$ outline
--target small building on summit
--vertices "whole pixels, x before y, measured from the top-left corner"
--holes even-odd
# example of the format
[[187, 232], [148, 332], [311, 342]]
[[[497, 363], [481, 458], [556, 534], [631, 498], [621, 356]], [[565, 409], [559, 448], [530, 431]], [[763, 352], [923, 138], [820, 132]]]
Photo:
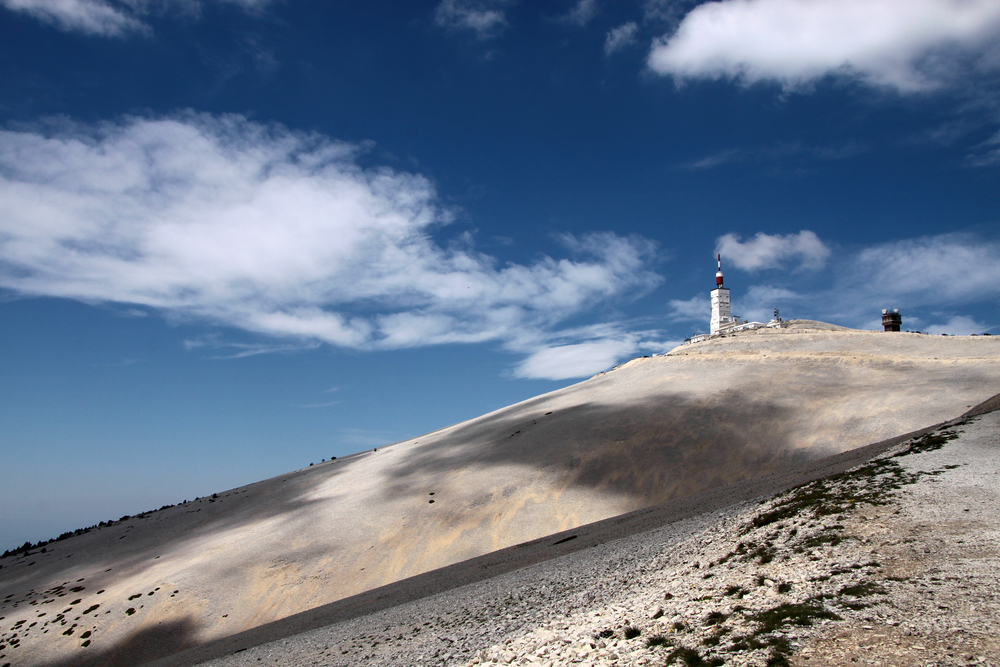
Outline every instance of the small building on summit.
[[890, 332], [897, 332], [901, 331], [901, 315], [898, 309], [882, 309], [882, 323], [885, 331]]

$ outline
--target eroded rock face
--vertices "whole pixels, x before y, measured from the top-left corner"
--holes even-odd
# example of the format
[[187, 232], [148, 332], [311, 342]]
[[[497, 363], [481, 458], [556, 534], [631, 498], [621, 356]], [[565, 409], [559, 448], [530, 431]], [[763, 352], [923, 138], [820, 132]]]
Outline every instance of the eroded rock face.
[[[1000, 382], [1000, 339], [794, 329], [752, 332], [680, 348], [666, 356], [638, 359], [587, 381], [430, 434], [128, 520], [48, 546], [46, 552], [4, 561], [0, 576], [0, 628], [29, 607], [47, 612], [29, 632], [17, 632], [18, 665], [40, 664], [74, 656], [157, 655], [242, 630], [425, 571], [568, 528], [787, 467], [792, 463], [853, 448], [948, 419], [996, 392]], [[78, 581], [86, 589], [73, 599], [58, 596]], [[48, 610], [63, 614], [57, 633]], [[102, 607], [85, 615], [81, 612], [99, 602]]]

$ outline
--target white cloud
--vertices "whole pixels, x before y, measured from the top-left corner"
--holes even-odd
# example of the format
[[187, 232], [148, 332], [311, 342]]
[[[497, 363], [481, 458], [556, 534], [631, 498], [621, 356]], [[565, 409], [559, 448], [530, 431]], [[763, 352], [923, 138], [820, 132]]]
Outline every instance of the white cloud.
[[672, 309], [671, 318], [676, 321], [708, 321], [711, 315], [710, 308], [710, 304], [706, 290], [706, 295], [699, 295], [686, 300], [670, 300], [669, 304]]
[[442, 0], [435, 11], [435, 21], [439, 26], [450, 29], [474, 31], [479, 39], [486, 39], [496, 36], [507, 24], [504, 8], [507, 0]]
[[1000, 292], [1000, 284], [996, 278], [1000, 273], [1000, 243], [964, 234], [947, 234], [899, 241], [883, 244], [862, 250], [845, 266], [840, 284], [841, 288], [855, 293], [876, 296], [893, 301], [895, 305], [926, 306], [954, 304], [996, 297]]
[[791, 263], [798, 263], [797, 269], [816, 269], [822, 267], [830, 254], [830, 250], [814, 232], [803, 230], [797, 234], [779, 235], [770, 235], [760, 232], [744, 243], [737, 234], [725, 234], [716, 240], [716, 254], [722, 254], [727, 263], [749, 271], [772, 268], [786, 267]]
[[597, 14], [599, 9], [597, 0], [578, 0], [571, 10], [559, 19], [564, 22], [581, 27], [586, 26]]
[[557, 380], [588, 376], [609, 369], [623, 357], [634, 353], [640, 348], [633, 337], [624, 337], [619, 339], [605, 339], [573, 344], [544, 347], [536, 351], [516, 367], [515, 376], [522, 378]]
[[684, 166], [690, 169], [703, 170], [715, 168], [723, 165], [750, 162], [770, 162], [787, 160], [791, 158], [804, 156], [822, 160], [837, 160], [850, 158], [867, 152], [868, 146], [855, 140], [837, 145], [817, 146], [806, 146], [798, 142], [784, 143], [755, 149], [735, 148], [722, 150], [691, 162]]
[[[178, 12], [187, 14], [196, 13], [200, 10], [202, 0], [0, 0], [1, 5], [13, 11], [21, 11], [65, 31], [77, 31], [100, 36], [119, 36], [129, 33], [149, 33], [149, 28], [140, 18], [152, 10]], [[271, 0], [216, 0], [225, 3], [238, 5], [248, 11], [257, 11]]]
[[990, 330], [990, 326], [977, 321], [973, 318], [968, 316], [954, 316], [947, 322], [943, 324], [932, 325], [925, 328], [923, 332], [931, 334], [946, 334], [957, 335], [980, 334]]
[[130, 12], [127, 7], [113, 4], [104, 0], [0, 0], [3, 6], [11, 10], [24, 12], [43, 22], [51, 24], [64, 31], [78, 31], [91, 34], [107, 36], [117, 36], [129, 32], [142, 32], [148, 28]]
[[604, 49], [606, 55], [611, 55], [619, 51], [623, 50], [637, 42], [638, 25], [634, 22], [629, 22], [612, 29], [607, 34], [605, 42]]
[[321, 408], [329, 407], [343, 403], [340, 401], [329, 401], [327, 402], [315, 402], [306, 404], [298, 405], [297, 407], [306, 409]]
[[1000, 132], [997, 132], [979, 145], [975, 147], [974, 151], [969, 157], [969, 162], [974, 166], [992, 166], [1000, 164]]
[[[495, 341], [514, 351], [532, 352], [545, 342], [559, 323], [602, 302], [645, 294], [661, 281], [647, 266], [656, 249], [650, 240], [607, 233], [563, 237], [567, 258], [542, 257], [531, 264], [503, 264], [463, 243], [444, 247], [432, 241], [428, 231], [449, 222], [449, 215], [437, 203], [433, 186], [424, 177], [383, 169], [361, 169], [353, 159], [359, 148], [322, 137], [253, 123], [238, 115], [219, 117], [190, 114], [164, 119], [133, 118], [97, 127], [67, 126], [54, 131], [0, 131], [0, 286], [20, 293], [155, 308], [169, 317], [212, 323], [308, 344], [317, 341], [355, 349], [386, 349], [445, 343]], [[239, 356], [269, 351], [266, 345], [234, 346], [211, 341], [191, 341], [191, 346], [232, 347]]]
[[[686, 15], [674, 33], [655, 42], [647, 63], [654, 72], [675, 77], [676, 81], [699, 78], [731, 78], [747, 84], [769, 79], [795, 90], [828, 75], [857, 77], [869, 83], [909, 92], [950, 84], [956, 58], [979, 55], [1000, 36], [1000, 3], [992, 0], [747, 0], [726, 0], [701, 4]], [[976, 67], [990, 67], [989, 62], [979, 57]]]

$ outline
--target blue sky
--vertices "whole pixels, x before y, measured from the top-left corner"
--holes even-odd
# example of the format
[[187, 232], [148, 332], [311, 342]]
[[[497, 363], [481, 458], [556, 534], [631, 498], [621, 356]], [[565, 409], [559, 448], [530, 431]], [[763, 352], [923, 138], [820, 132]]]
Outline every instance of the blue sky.
[[784, 315], [875, 329], [882, 307], [901, 308], [905, 328], [938, 334], [999, 333], [1000, 7], [994, 0], [636, 0], [299, 2], [278, 0], [0, 0], [0, 549], [268, 477], [327, 458], [411, 437], [577, 381], [632, 356], [662, 352], [708, 326], [708, 290], [714, 286], [714, 254], [722, 252], [735, 314], [765, 322], [775, 306]]

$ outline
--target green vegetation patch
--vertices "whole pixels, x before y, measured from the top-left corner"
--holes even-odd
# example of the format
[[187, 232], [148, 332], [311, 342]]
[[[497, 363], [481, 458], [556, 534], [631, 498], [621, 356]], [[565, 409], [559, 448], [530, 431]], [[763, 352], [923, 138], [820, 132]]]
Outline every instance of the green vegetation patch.
[[759, 628], [755, 634], [760, 634], [773, 632], [788, 624], [803, 626], [812, 625], [813, 620], [820, 619], [841, 620], [838, 615], [826, 609], [822, 605], [812, 604], [786, 603], [765, 611], [759, 612], [751, 617], [752, 621], [759, 624]]
[[[910, 442], [906, 448], [889, 458], [875, 460], [857, 469], [805, 484], [794, 490], [769, 510], [754, 517], [744, 532], [800, 516], [817, 518], [842, 514], [849, 511], [859, 503], [874, 505], [886, 505], [890, 492], [916, 482], [921, 476], [939, 474], [943, 471], [909, 473], [893, 459], [914, 453], [918, 453], [940, 449], [946, 443], [959, 437], [959, 431], [947, 430], [926, 434]], [[827, 535], [812, 537], [800, 546], [808, 549], [812, 540], [812, 546], [823, 544], [833, 545], [839, 542], [838, 538]]]
[[883, 595], [887, 593], [886, 589], [877, 583], [873, 582], [864, 582], [856, 585], [843, 587], [840, 591], [840, 595], [845, 595], [855, 597], [862, 597], [874, 595]]
[[669, 665], [679, 661], [687, 667], [717, 667], [724, 664], [724, 660], [718, 657], [705, 658], [697, 651], [693, 649], [681, 647], [676, 649], [667, 657], [666, 664]]
[[718, 611], [713, 611], [708, 614], [705, 619], [704, 624], [706, 626], [718, 625], [722, 623], [730, 616], [726, 614]]

